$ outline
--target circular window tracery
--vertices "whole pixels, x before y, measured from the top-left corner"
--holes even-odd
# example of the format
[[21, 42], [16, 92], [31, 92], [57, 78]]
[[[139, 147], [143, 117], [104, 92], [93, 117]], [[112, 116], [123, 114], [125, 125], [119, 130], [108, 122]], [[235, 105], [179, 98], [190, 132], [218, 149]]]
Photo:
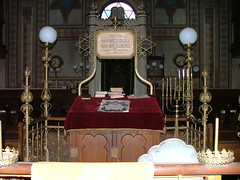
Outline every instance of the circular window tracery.
[[130, 6], [127, 4], [123, 2], [115, 2], [113, 3], [112, 3], [106, 6], [102, 12], [101, 15], [101, 19], [108, 19], [110, 17], [111, 13], [111, 9], [114, 7], [120, 7], [124, 8], [124, 19], [135, 19], [136, 17], [135, 13], [131, 6]]

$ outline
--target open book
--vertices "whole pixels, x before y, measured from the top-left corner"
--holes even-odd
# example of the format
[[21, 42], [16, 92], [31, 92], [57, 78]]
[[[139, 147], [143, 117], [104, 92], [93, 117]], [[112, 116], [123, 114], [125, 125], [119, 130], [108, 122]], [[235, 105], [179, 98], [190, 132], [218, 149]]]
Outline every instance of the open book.
[[100, 111], [109, 112], [129, 112], [130, 104], [130, 100], [102, 100], [102, 101], [100, 105], [98, 110]]

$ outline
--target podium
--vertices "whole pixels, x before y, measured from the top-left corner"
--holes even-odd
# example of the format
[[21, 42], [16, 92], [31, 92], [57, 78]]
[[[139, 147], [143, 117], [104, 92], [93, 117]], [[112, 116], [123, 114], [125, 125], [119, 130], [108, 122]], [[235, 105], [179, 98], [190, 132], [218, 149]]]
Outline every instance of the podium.
[[146, 98], [120, 98], [116, 100], [130, 100], [130, 107], [129, 112], [102, 112], [97, 110], [103, 99], [110, 99], [108, 98], [92, 98], [88, 100], [83, 100], [79, 95], [73, 103], [67, 115], [64, 127], [67, 132], [70, 144], [70, 160], [78, 162], [126, 162], [137, 161], [138, 157], [143, 154], [146, 153], [151, 146], [158, 144], [162, 141], [164, 131], [165, 123], [164, 117], [162, 112], [155, 97], [151, 96]]

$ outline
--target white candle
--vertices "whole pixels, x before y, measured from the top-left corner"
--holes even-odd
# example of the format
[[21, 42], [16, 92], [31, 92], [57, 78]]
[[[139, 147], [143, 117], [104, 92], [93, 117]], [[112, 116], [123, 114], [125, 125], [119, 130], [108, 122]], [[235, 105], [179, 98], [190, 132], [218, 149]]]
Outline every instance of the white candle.
[[173, 79], [169, 78], [169, 83], [170, 93], [169, 91], [170, 97], [172, 97], [172, 81], [171, 80]]
[[175, 76], [174, 81], [174, 100], [176, 98], [177, 84], [177, 78]]
[[2, 121], [0, 119], [0, 158], [2, 158]]
[[178, 69], [178, 76], [180, 79], [181, 75], [181, 71], [182, 70]]
[[218, 149], [218, 142], [219, 128], [219, 118], [216, 118], [215, 121], [215, 136], [214, 149], [215, 154]]
[[166, 80], [166, 97], [168, 97], [168, 85], [169, 87], [168, 82], [168, 77]]
[[186, 76], [189, 77], [190, 75], [190, 68], [189, 66], [186, 70]]

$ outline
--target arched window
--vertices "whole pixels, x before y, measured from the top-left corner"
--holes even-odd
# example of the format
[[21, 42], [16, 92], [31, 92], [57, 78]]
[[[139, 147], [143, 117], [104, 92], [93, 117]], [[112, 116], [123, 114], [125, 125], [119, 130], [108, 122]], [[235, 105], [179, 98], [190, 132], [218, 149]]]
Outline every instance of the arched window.
[[112, 3], [106, 6], [104, 9], [101, 14], [101, 19], [105, 19], [109, 18], [109, 17], [111, 14], [111, 9], [114, 7], [120, 7], [124, 8], [124, 14], [125, 12], [124, 17], [126, 19], [135, 19], [135, 13], [133, 9], [127, 4], [123, 2], [115, 2], [113, 3]]

